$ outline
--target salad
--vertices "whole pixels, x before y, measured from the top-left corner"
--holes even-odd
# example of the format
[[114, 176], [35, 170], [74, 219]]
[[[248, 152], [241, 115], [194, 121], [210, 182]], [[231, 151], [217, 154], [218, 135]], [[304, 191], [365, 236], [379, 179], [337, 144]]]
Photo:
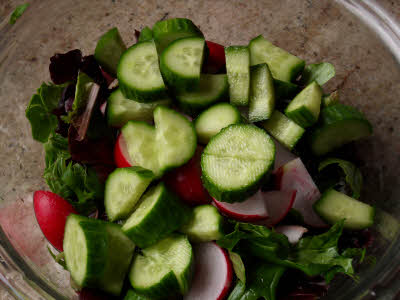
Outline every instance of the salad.
[[34, 195], [34, 211], [43, 234], [59, 253], [53, 257], [71, 274], [71, 284], [83, 298], [97, 290], [100, 297], [124, 299], [230, 299], [317, 299], [326, 293], [330, 281], [339, 273], [357, 280], [355, 265], [366, 261], [366, 248], [370, 241], [367, 228], [374, 224], [374, 207], [360, 201], [363, 174], [346, 156], [345, 145], [372, 134], [372, 126], [359, 110], [339, 102], [339, 90], [326, 95], [322, 86], [336, 74], [331, 63], [306, 64], [303, 60], [274, 45], [261, 35], [252, 39], [247, 46], [223, 46], [206, 40], [199, 28], [186, 18], [161, 20], [137, 33], [138, 42], [127, 48], [117, 28], [112, 28], [99, 39], [93, 55], [83, 56], [79, 49], [51, 56], [49, 69], [52, 83], [43, 83], [31, 99], [26, 110], [34, 139], [44, 144], [46, 166], [43, 175], [51, 191], [36, 191]]

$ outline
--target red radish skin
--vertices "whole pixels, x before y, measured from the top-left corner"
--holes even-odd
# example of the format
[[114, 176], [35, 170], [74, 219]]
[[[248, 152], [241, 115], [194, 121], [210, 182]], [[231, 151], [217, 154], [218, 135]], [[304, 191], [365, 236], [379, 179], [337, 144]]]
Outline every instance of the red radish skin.
[[131, 167], [133, 165], [131, 162], [127, 148], [127, 146], [122, 134], [120, 134], [117, 139], [114, 149], [114, 157], [115, 165], [119, 168]]
[[210, 41], [206, 41], [207, 46], [209, 51], [209, 56], [208, 54], [207, 60], [204, 67], [204, 71], [207, 73], [216, 73], [222, 69], [225, 65], [226, 64], [224, 46], [221, 45]]
[[257, 224], [266, 226], [270, 227], [274, 226], [284, 219], [289, 212], [292, 207], [296, 197], [296, 191], [269, 191], [263, 193], [269, 215], [269, 218], [263, 221], [258, 222]]
[[199, 147], [195, 154], [189, 162], [182, 166], [170, 172], [163, 177], [165, 184], [179, 196], [181, 200], [190, 205], [196, 205], [207, 204], [211, 202], [211, 198], [206, 190], [203, 186], [201, 179], [201, 170], [200, 161], [202, 149]]
[[283, 234], [287, 236], [289, 241], [291, 244], [295, 244], [299, 242], [299, 241], [306, 232], [308, 232], [308, 229], [302, 226], [294, 225], [283, 225], [275, 228], [276, 232]]
[[321, 196], [321, 195], [318, 189], [300, 158], [296, 158], [275, 171], [276, 185], [277, 189], [282, 190], [296, 190], [297, 192], [295, 201], [293, 205], [293, 208], [300, 212], [304, 219], [304, 222], [309, 225], [315, 227], [327, 227], [327, 225], [314, 211], [312, 206]]
[[109, 74], [102, 69], [101, 70], [102, 74], [105, 79], [106, 79], [107, 85], [108, 86], [116, 79], [114, 78]]
[[195, 268], [195, 272], [191, 286], [188, 292], [184, 297], [184, 300], [220, 300], [225, 299], [230, 289], [232, 283], [233, 273], [232, 265], [227, 252], [222, 248], [213, 242], [209, 242], [205, 243], [201, 243], [194, 246]]
[[58, 195], [48, 191], [35, 191], [33, 198], [34, 209], [37, 221], [44, 235], [53, 246], [60, 251], [63, 251], [63, 242], [65, 223], [69, 214], [73, 213], [78, 214], [72, 206], [72, 205]]
[[231, 203], [221, 202], [214, 199], [213, 198], [213, 202], [220, 212], [226, 216], [239, 221], [250, 222], [255, 221], [264, 220], [268, 218], [268, 212], [266, 204], [264, 197], [264, 194], [260, 189], [257, 193], [247, 199], [243, 202]]

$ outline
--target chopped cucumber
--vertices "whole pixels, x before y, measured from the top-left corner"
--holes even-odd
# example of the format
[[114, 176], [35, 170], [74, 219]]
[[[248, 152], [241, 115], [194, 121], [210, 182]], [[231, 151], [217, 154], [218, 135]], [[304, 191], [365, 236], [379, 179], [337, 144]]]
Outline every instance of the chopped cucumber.
[[232, 46], [225, 48], [226, 66], [229, 85], [229, 90], [230, 100], [233, 105], [242, 106], [247, 106], [249, 101], [250, 83], [250, 55], [248, 47], [244, 46]]
[[275, 99], [273, 78], [266, 63], [257, 65], [251, 67], [250, 72], [250, 79], [251, 77], [250, 86], [249, 115], [249, 122], [256, 122], [268, 119], [271, 116], [275, 106]]
[[155, 128], [143, 122], [134, 121], [130, 121], [123, 126], [121, 130], [124, 138], [127, 144], [128, 152], [133, 161], [144, 168], [151, 170], [159, 178], [166, 170], [185, 164], [194, 154], [197, 145], [196, 134], [192, 123], [188, 121], [185, 117], [174, 111], [163, 106], [157, 106], [153, 113], [154, 115]]
[[262, 36], [261, 35], [251, 40], [249, 44], [251, 60], [251, 65], [256, 65], [262, 63], [267, 63], [269, 67], [274, 78], [283, 81], [289, 82], [294, 80], [302, 71], [304, 69], [305, 63], [304, 61], [282, 49], [274, 45]]
[[178, 100], [180, 108], [186, 113], [192, 116], [195, 116], [203, 110], [215, 103], [219, 101], [228, 99], [229, 95], [229, 87], [227, 78], [227, 74], [201, 74], [198, 89], [197, 91], [189, 92], [180, 92], [176, 95], [176, 99]]
[[169, 44], [178, 39], [189, 37], [204, 37], [200, 30], [191, 20], [183, 18], [174, 18], [157, 22], [153, 27], [153, 36], [155, 40], [157, 47], [158, 52], [161, 53], [166, 49]]
[[137, 208], [127, 220], [123, 226], [122, 229], [125, 234], [141, 248], [149, 246], [155, 243], [168, 235], [175, 230], [179, 228], [189, 220], [191, 215], [188, 207], [181, 203], [177, 196], [168, 190], [162, 182], [144, 194]]
[[202, 205], [194, 208], [192, 217], [188, 223], [187, 223], [180, 229], [182, 233], [186, 234], [191, 242], [207, 242], [211, 241], [216, 240], [224, 236], [223, 229], [223, 217], [219, 213], [216, 207], [209, 205]]
[[328, 153], [335, 149], [340, 147], [345, 144], [362, 138], [372, 134], [372, 127], [363, 114], [353, 107], [338, 103], [324, 108], [322, 109], [320, 119], [320, 125], [311, 133], [311, 148], [314, 154], [320, 156]]
[[122, 232], [119, 225], [72, 214], [68, 216], [66, 223], [63, 246], [67, 268], [70, 272], [73, 279], [76, 284], [81, 287], [93, 287], [101, 289], [114, 295], [119, 295], [122, 289], [123, 281], [128, 270], [135, 246]]
[[146, 26], [141, 31], [138, 40], [138, 42], [149, 41], [153, 39], [153, 32], [150, 28]]
[[101, 36], [96, 46], [94, 56], [96, 60], [104, 70], [112, 76], [116, 77], [117, 73], [117, 68], [121, 55], [126, 51], [126, 47], [119, 33], [118, 28], [114, 27]]
[[304, 128], [308, 127], [312, 125], [317, 122], [319, 116], [321, 104], [322, 90], [320, 86], [314, 81], [304, 88], [290, 103], [285, 110], [285, 114], [299, 125]]
[[129, 276], [130, 281], [135, 290], [145, 295], [155, 298], [165, 298], [166, 295], [172, 295], [179, 292], [183, 294], [187, 292], [191, 278], [193, 266], [193, 254], [191, 245], [184, 235], [173, 234], [154, 245], [142, 250], [143, 255], [137, 255], [134, 260]]
[[152, 300], [151, 298], [138, 293], [138, 292], [130, 288], [123, 299], [124, 300]]
[[194, 123], [195, 129], [200, 143], [207, 144], [210, 139], [218, 133], [224, 128], [232, 124], [241, 123], [241, 115], [239, 110], [234, 106], [228, 103], [221, 103], [213, 106], [209, 108], [200, 114]]
[[303, 135], [305, 131], [304, 129], [288, 118], [283, 114], [279, 111], [275, 110], [269, 120], [263, 122], [262, 126], [266, 129], [268, 133], [272, 135], [273, 137], [290, 150], [294, 147]]
[[160, 66], [161, 72], [169, 87], [176, 91], [192, 91], [198, 89], [200, 78], [200, 73], [203, 61], [205, 41], [204, 38], [198, 37], [189, 37], [173, 41], [162, 53], [160, 59]]
[[159, 68], [158, 57], [155, 45], [153, 41], [146, 41], [144, 42], [140, 42], [132, 46], [122, 55], [118, 65], [117, 73], [120, 89], [126, 98], [141, 102], [150, 102], [156, 100], [166, 98], [166, 88]]
[[328, 223], [333, 224], [344, 219], [345, 219], [344, 226], [345, 228], [357, 230], [367, 228], [374, 224], [375, 208], [367, 204], [350, 197], [333, 189], [329, 189], [323, 193], [322, 197], [314, 204], [314, 208], [318, 215]]
[[112, 93], [108, 99], [107, 104], [107, 118], [109, 126], [117, 127], [121, 127], [131, 120], [150, 122], [153, 120], [153, 112], [155, 108], [159, 105], [163, 105], [168, 106], [171, 101], [167, 98], [163, 100], [153, 101], [155, 102], [144, 103], [125, 98], [120, 89], [117, 89]]
[[179, 292], [179, 284], [176, 277], [173, 272], [168, 266], [161, 264], [157, 261], [154, 261], [152, 257], [146, 257], [138, 254], [134, 259], [129, 276], [130, 281], [133, 288], [140, 293], [146, 295], [152, 299], [165, 298], [166, 295], [173, 295]]
[[123, 168], [119, 168], [113, 171], [108, 177], [105, 186], [105, 208], [108, 218], [112, 221], [128, 217], [132, 212], [139, 199], [153, 179], [154, 175], [152, 172], [144, 168], [135, 166], [136, 167]]
[[212, 197], [219, 201], [232, 202], [238, 202], [243, 201], [256, 192], [267, 177], [273, 165], [275, 157], [275, 146], [272, 138], [261, 129], [252, 125], [238, 124], [234, 124], [224, 129], [210, 140], [201, 157], [202, 177], [204, 185]]
[[276, 100], [289, 99], [291, 99], [296, 96], [297, 93], [299, 89], [299, 86], [293, 83], [283, 81], [275, 79], [274, 80], [274, 86], [275, 96]]

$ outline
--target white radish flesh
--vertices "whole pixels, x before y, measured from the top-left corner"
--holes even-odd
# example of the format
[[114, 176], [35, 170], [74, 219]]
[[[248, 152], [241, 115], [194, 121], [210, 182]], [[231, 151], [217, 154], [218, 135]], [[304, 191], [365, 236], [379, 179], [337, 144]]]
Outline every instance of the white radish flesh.
[[299, 242], [303, 235], [305, 233], [309, 230], [308, 229], [302, 226], [292, 225], [283, 225], [275, 228], [276, 232], [283, 234], [287, 236], [289, 241], [291, 244], [295, 244]]

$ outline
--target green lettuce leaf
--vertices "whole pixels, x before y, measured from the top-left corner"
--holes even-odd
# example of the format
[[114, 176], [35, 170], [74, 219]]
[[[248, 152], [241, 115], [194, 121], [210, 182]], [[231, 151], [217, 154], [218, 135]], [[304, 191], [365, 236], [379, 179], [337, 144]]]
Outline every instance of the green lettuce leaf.
[[321, 86], [327, 82], [332, 78], [335, 76], [335, 69], [333, 65], [329, 63], [323, 62], [324, 63], [313, 64], [307, 65], [304, 70], [301, 77], [300, 82], [303, 85], [307, 85], [314, 81], [315, 81]]
[[66, 138], [56, 134], [50, 138], [48, 142], [44, 145], [45, 151], [46, 168], [43, 176], [52, 192], [56, 193], [72, 204], [76, 208], [78, 212], [86, 215], [95, 209], [97, 200], [102, 199], [103, 195], [103, 186], [100, 182], [95, 172], [91, 169], [85, 166], [75, 163], [70, 160], [70, 155], [68, 151], [68, 142]]
[[246, 283], [246, 279], [245, 268], [244, 264], [239, 254], [234, 252], [229, 251], [229, 255], [235, 274], [238, 279], [244, 283]]
[[[336, 158], [327, 158], [319, 164], [318, 170], [319, 172], [323, 171], [326, 167], [334, 164], [340, 167], [343, 172], [345, 177], [344, 180], [348, 184], [352, 191], [352, 198], [359, 199], [362, 187], [363, 179], [361, 171], [352, 163], [348, 161]], [[330, 184], [326, 184], [328, 188], [332, 187], [339, 181], [334, 174], [327, 174], [325, 182], [330, 182]]]
[[26, 10], [29, 6], [29, 3], [27, 3], [17, 6], [10, 17], [9, 24], [13, 25], [14, 24], [15, 24], [18, 18], [22, 16], [22, 15]]
[[36, 140], [42, 143], [46, 143], [50, 135], [54, 132], [58, 125], [57, 117], [51, 113], [56, 108], [61, 97], [64, 89], [67, 85], [57, 85], [42, 83], [41, 87], [38, 89], [37, 94], [33, 95], [26, 109], [25, 114], [31, 125], [32, 137]]

